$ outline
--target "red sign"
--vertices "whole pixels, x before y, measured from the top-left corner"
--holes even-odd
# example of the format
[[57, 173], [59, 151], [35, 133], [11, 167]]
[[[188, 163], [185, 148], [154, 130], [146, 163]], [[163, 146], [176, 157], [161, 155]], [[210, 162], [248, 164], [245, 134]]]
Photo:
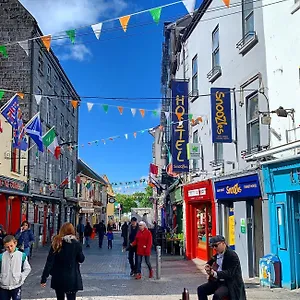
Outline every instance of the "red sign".
[[26, 185], [26, 183], [9, 178], [8, 178], [1, 176], [0, 177], [0, 188], [4, 188], [8, 189], [21, 191], [25, 191]]
[[184, 195], [185, 201], [202, 201], [200, 200], [208, 201], [212, 201], [213, 199], [211, 180], [207, 180], [206, 181], [202, 181], [190, 184], [184, 186]]

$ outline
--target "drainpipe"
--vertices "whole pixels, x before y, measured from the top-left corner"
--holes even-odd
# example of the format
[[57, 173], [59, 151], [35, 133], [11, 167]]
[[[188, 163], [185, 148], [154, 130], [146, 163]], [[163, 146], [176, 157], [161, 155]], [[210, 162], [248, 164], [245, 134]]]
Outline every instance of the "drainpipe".
[[233, 88], [234, 106], [234, 113], [235, 135], [235, 152], [237, 165], [237, 169], [239, 169], [239, 161], [238, 144], [238, 135], [237, 118], [237, 103], [236, 94], [236, 90], [237, 89]]

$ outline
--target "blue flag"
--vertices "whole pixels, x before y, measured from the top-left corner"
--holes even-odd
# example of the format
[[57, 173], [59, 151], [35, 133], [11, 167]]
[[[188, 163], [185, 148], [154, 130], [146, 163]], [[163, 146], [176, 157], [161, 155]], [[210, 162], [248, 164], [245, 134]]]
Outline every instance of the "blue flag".
[[39, 113], [38, 113], [26, 124], [25, 128], [26, 134], [30, 136], [36, 144], [40, 152], [43, 152], [43, 146], [42, 135], [43, 137], [42, 130], [42, 126]]

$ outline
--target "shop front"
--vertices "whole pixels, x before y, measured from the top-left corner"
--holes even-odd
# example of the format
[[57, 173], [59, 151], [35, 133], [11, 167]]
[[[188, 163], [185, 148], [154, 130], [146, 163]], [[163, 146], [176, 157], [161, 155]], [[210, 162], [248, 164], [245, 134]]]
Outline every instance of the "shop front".
[[176, 187], [170, 194], [170, 196], [172, 208], [172, 226], [175, 231], [175, 233], [182, 233], [183, 231], [183, 205], [182, 188], [180, 187]]
[[299, 156], [292, 159], [281, 160], [280, 162], [269, 162], [263, 165], [263, 172], [265, 188], [269, 201], [269, 213], [270, 231], [271, 237], [270, 241], [271, 252], [279, 257], [281, 264], [281, 271], [282, 287], [292, 289], [300, 288], [300, 200], [300, 163]]
[[185, 211], [186, 213], [186, 255], [188, 259], [199, 258], [203, 260], [208, 260], [212, 254], [212, 250], [209, 246], [209, 237], [216, 235], [216, 212], [211, 179], [204, 181], [194, 183], [184, 186], [184, 199], [186, 207]]
[[228, 245], [238, 253], [242, 265], [243, 276], [249, 278], [259, 276], [259, 260], [264, 254], [264, 234], [268, 236], [268, 232], [264, 232], [263, 227], [263, 203], [259, 177], [257, 173], [253, 173], [246, 176], [237, 177], [233, 177], [229, 179], [217, 181], [214, 182], [215, 190], [215, 195], [218, 205], [218, 225], [219, 233], [225, 236]]

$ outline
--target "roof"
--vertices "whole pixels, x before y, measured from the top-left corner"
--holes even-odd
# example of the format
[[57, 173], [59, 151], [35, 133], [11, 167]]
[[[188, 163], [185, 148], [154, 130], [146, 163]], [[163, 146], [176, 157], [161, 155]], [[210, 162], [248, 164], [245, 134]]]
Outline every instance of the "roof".
[[107, 185], [107, 182], [99, 175], [86, 163], [81, 159], [78, 159], [77, 170], [77, 172], [90, 177], [104, 184], [105, 185]]

